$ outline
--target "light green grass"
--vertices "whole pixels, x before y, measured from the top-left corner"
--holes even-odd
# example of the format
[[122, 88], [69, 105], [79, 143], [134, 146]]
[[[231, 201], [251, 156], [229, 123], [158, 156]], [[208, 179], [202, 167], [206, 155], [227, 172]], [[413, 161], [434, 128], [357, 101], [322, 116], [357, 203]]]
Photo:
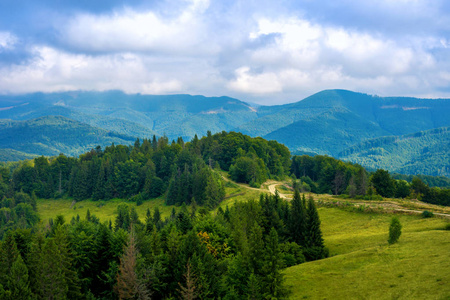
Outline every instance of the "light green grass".
[[292, 292], [291, 299], [450, 299], [450, 231], [442, 230], [446, 224], [445, 220], [435, 218], [427, 219], [408, 215], [398, 216], [403, 227], [399, 243], [389, 246], [387, 242], [389, 223], [392, 215], [384, 214], [371, 214], [351, 212], [333, 208], [319, 208], [325, 242], [333, 256], [324, 260], [307, 263], [289, 268], [285, 270], [286, 282]]
[[63, 215], [67, 222], [78, 215], [83, 219], [84, 219], [89, 208], [91, 215], [97, 216], [101, 222], [110, 221], [114, 222], [117, 212], [116, 207], [123, 202], [131, 207], [134, 206], [138, 214], [141, 221], [145, 222], [146, 213], [148, 208], [153, 213], [155, 207], [158, 207], [163, 217], [169, 216], [173, 207], [174, 206], [165, 206], [163, 198], [151, 199], [153, 200], [144, 201], [142, 205], [138, 206], [135, 203], [120, 199], [114, 199], [106, 201], [97, 201], [85, 200], [77, 202], [72, 206], [72, 200], [66, 199], [49, 200], [41, 199], [37, 202], [37, 206], [38, 212], [43, 223], [47, 222], [49, 218], [54, 218], [58, 215]]
[[[142, 205], [138, 206], [135, 203], [120, 199], [114, 199], [106, 201], [97, 201], [85, 200], [77, 202], [72, 206], [73, 199], [56, 199], [58, 200], [39, 199], [37, 203], [37, 209], [43, 223], [47, 223], [49, 218], [54, 218], [58, 215], [63, 215], [68, 223], [74, 217], [79, 215], [81, 219], [85, 218], [88, 208], [91, 214], [99, 218], [101, 222], [110, 221], [114, 222], [117, 212], [117, 205], [124, 203], [135, 208], [141, 221], [145, 222], [146, 213], [149, 208], [153, 215], [154, 207], [158, 207], [163, 218], [168, 217], [174, 207], [178, 212], [181, 207], [173, 206], [167, 206], [164, 204], [165, 200], [161, 197], [160, 198], [144, 201]], [[237, 185], [230, 184], [226, 189], [226, 199], [221, 202], [219, 206], [225, 210], [226, 206], [232, 207], [235, 202], [252, 200], [250, 199], [258, 200], [262, 191], [253, 190]]]

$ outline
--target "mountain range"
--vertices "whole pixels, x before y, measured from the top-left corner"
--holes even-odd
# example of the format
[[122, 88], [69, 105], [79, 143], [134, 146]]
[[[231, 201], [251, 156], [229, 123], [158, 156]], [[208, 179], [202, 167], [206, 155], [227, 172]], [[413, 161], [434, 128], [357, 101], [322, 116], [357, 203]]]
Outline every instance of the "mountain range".
[[[77, 155], [97, 145], [105, 146], [112, 143], [129, 143], [137, 137], [146, 138], [165, 135], [172, 140], [180, 136], [189, 141], [195, 134], [200, 136], [221, 131], [238, 131], [250, 135], [278, 141], [288, 146], [293, 154], [323, 154], [356, 162], [369, 167], [382, 167], [391, 171], [450, 176], [449, 145], [450, 99], [424, 99], [405, 97], [382, 97], [342, 90], [325, 90], [295, 103], [272, 106], [256, 106], [240, 100], [228, 97], [211, 97], [187, 95], [152, 95], [126, 94], [120, 91], [43, 93], [20, 95], [1, 95], [0, 101], [0, 159], [7, 160], [26, 158], [30, 155], [54, 155], [60, 152], [70, 155]], [[420, 168], [419, 164], [426, 161], [432, 163]]]

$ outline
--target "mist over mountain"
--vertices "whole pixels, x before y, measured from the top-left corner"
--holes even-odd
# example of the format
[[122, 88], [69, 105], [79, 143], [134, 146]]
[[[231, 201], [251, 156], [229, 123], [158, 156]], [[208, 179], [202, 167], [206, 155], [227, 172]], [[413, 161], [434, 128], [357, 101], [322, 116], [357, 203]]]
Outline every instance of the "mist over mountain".
[[[39, 93], [13, 96], [7, 95], [0, 96], [1, 142], [0, 147], [33, 155], [55, 155], [61, 152], [70, 155], [80, 154], [97, 144], [104, 145], [112, 143], [131, 143], [134, 138], [148, 138], [165, 135], [171, 140], [181, 136], [187, 141], [193, 138], [195, 134], [199, 136], [206, 135], [207, 131], [216, 132], [234, 130], [254, 137], [259, 136], [285, 144], [293, 154], [324, 154], [347, 159], [370, 167], [379, 166], [397, 172], [422, 172], [428, 174], [449, 176], [442, 166], [436, 164], [447, 162], [436, 159], [449, 150], [449, 134], [433, 134], [433, 145], [425, 152], [415, 148], [426, 144], [426, 139], [417, 144], [408, 135], [437, 128], [450, 126], [450, 99], [425, 99], [401, 97], [380, 97], [343, 90], [325, 90], [295, 103], [273, 106], [257, 106], [229, 97], [212, 97], [185, 95], [154, 95], [126, 94], [119, 91], [97, 92], [85, 92]], [[406, 135], [395, 151], [378, 151], [376, 157], [367, 155], [374, 152], [364, 142], [382, 137]], [[432, 161], [427, 168], [420, 167], [416, 169], [392, 163], [400, 160], [395, 157], [408, 157], [410, 164], [415, 161]], [[45, 126], [46, 136], [39, 135]], [[88, 137], [85, 143], [78, 142]]]

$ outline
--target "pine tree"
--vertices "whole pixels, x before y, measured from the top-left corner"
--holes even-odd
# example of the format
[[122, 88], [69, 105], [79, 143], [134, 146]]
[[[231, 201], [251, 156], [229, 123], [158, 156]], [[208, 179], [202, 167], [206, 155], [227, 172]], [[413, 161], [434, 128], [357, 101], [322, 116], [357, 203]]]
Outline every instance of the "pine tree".
[[298, 190], [296, 189], [294, 192], [294, 196], [291, 203], [291, 207], [289, 217], [289, 221], [288, 226], [291, 238], [296, 243], [302, 246], [305, 246], [305, 238], [307, 217], [306, 213], [306, 209], [302, 201]]
[[45, 244], [43, 245], [39, 260], [37, 278], [37, 292], [40, 298], [45, 299], [64, 299], [67, 297], [68, 287], [64, 273], [64, 265], [63, 258], [57, 246], [52, 238], [46, 240]]
[[282, 266], [283, 262], [281, 257], [281, 253], [279, 245], [278, 236], [276, 229], [272, 228], [267, 238], [265, 252], [265, 258], [263, 268], [263, 294], [266, 299], [281, 299], [285, 297], [287, 292], [284, 286], [284, 277], [281, 271]]
[[119, 297], [119, 299], [135, 299], [135, 297], [138, 293], [138, 288], [139, 284], [138, 279], [136, 272], [137, 260], [137, 254], [136, 243], [133, 230], [130, 235], [129, 240], [122, 256], [120, 260], [119, 271], [117, 275], [117, 283], [115, 287], [115, 290]]
[[161, 219], [161, 215], [158, 207], [155, 207], [153, 215], [153, 223], [159, 231], [160, 227], [161, 229], [161, 224], [162, 220]]
[[318, 213], [312, 196], [310, 196], [308, 201], [307, 218], [306, 235], [305, 240], [307, 249], [305, 255], [309, 260], [313, 260], [322, 258], [326, 256], [322, 234], [320, 227], [320, 221]]
[[248, 239], [249, 246], [248, 257], [249, 264], [251, 272], [261, 276], [261, 268], [264, 258], [264, 248], [263, 233], [262, 235], [263, 230], [255, 221], [254, 225], [251, 227]]
[[13, 265], [20, 255], [19, 250], [18, 252], [17, 246], [12, 234], [11, 233], [7, 235], [5, 241], [1, 244], [0, 251], [0, 283], [6, 283], [11, 272], [12, 265]]
[[31, 299], [31, 295], [32, 296], [30, 287], [29, 280], [28, 270], [20, 254], [16, 260], [13, 264], [10, 273], [8, 286], [11, 293], [10, 299]]
[[182, 299], [187, 300], [193, 300], [197, 298], [198, 294], [196, 290], [197, 288], [196, 283], [197, 285], [197, 280], [194, 273], [192, 272], [191, 267], [191, 266], [189, 259], [186, 268], [186, 273], [183, 275], [185, 279], [185, 285], [178, 283], [179, 284], [179, 288], [178, 292], [180, 293]]

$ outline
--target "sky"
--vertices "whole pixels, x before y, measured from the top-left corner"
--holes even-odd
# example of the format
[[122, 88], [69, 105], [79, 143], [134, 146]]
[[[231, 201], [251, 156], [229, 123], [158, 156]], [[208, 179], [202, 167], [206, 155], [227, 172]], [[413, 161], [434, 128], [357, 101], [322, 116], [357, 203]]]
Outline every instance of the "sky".
[[295, 102], [324, 89], [345, 89], [382, 96], [405, 96], [439, 98], [450, 98], [450, 0], [366, 0], [362, 1], [274, 0], [170, 0], [162, 1], [76, 0], [0, 0], [0, 94], [13, 94], [83, 90], [121, 90], [127, 93], [156, 94], [177, 94], [181, 93], [210, 96], [228, 96], [255, 103], [270, 105]]

